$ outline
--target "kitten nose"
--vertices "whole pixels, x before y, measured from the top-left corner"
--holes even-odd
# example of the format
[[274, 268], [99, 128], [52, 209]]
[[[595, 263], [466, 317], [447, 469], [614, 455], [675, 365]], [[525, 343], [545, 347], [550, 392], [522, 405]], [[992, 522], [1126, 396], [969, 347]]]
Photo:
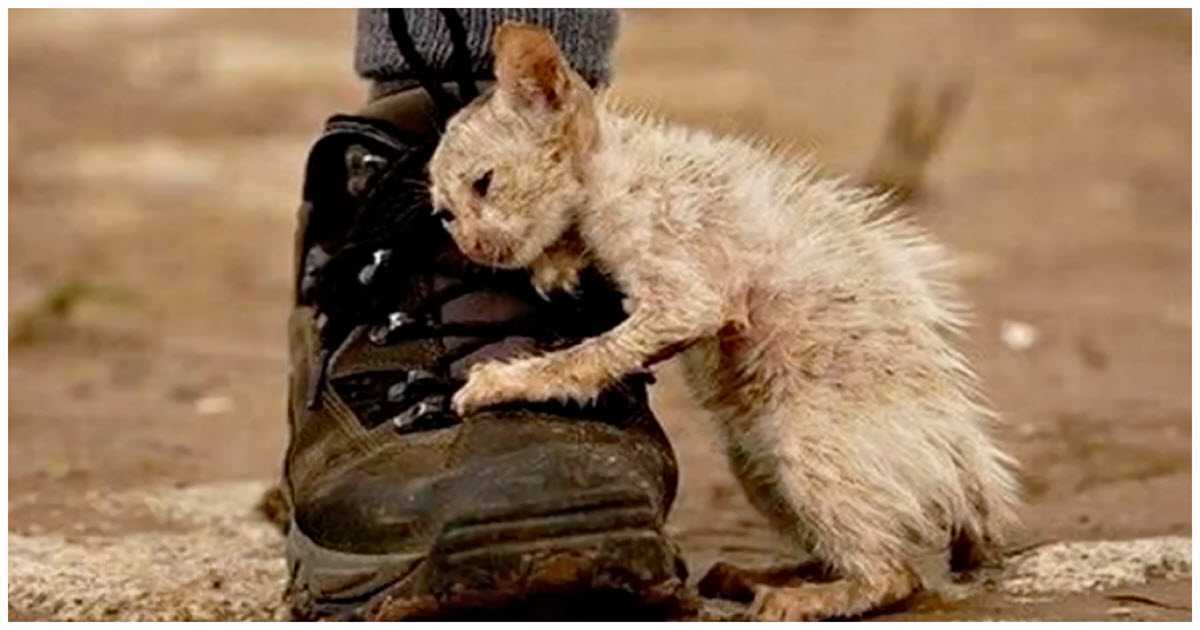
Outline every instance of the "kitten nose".
[[485, 250], [480, 239], [476, 236], [471, 234], [462, 234], [459, 240], [459, 246], [463, 253], [469, 257], [478, 261], [484, 258]]

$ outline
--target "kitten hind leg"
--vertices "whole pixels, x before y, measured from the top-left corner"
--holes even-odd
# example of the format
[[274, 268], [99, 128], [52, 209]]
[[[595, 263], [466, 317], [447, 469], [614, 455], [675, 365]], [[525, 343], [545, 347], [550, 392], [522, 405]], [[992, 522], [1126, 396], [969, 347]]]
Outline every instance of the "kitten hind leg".
[[772, 434], [787, 425], [772, 417], [758, 417], [736, 435], [728, 435], [730, 463], [753, 505], [800, 551], [813, 554], [825, 570], [823, 575], [797, 574], [793, 580], [773, 574], [766, 579], [753, 579], [753, 572], [740, 571], [742, 578], [751, 578], [754, 598], [750, 614], [762, 620], [807, 620], [854, 617], [904, 600], [922, 587], [920, 578], [906, 565], [904, 551], [895, 545], [895, 524], [879, 517], [887, 513], [886, 498], [863, 482], [854, 463], [838, 440], [846, 437], [830, 432], [809, 433], [803, 436]]
[[915, 572], [907, 569], [888, 569], [882, 567], [868, 579], [855, 577], [838, 579], [831, 582], [806, 584], [798, 586], [782, 586], [760, 585], [755, 587], [755, 598], [750, 609], [750, 615], [757, 620], [772, 621], [802, 621], [854, 617], [890, 606], [906, 599], [921, 588], [921, 583]]
[[761, 567], [743, 567], [723, 561], [718, 561], [712, 565], [696, 586], [702, 597], [724, 599], [749, 604], [755, 599], [757, 586], [783, 587], [788, 586], [798, 586], [810, 582], [828, 581], [829, 577], [827, 568], [820, 562], [812, 560], [798, 563], [794, 562]]

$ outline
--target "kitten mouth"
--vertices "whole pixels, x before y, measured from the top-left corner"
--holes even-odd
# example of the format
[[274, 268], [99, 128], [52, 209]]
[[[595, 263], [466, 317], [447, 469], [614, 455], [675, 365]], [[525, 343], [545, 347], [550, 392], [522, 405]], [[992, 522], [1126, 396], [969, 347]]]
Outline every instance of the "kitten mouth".
[[517, 264], [513, 261], [515, 254], [514, 248], [507, 245], [494, 245], [478, 249], [465, 254], [473, 261], [480, 264], [503, 269], [512, 269], [521, 268], [523, 265]]
[[491, 266], [502, 269], [519, 269], [525, 267], [526, 265], [519, 264], [514, 261], [511, 256], [507, 256], [503, 257], [495, 257], [487, 263]]

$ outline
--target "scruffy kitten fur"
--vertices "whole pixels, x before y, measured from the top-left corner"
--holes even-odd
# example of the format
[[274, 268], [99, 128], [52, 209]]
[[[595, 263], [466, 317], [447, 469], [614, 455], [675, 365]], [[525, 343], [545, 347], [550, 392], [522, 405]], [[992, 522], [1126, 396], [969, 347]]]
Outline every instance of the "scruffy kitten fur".
[[904, 599], [922, 586], [917, 559], [952, 547], [969, 547], [981, 558], [1016, 521], [1013, 463], [987, 435], [995, 416], [981, 401], [973, 371], [951, 342], [967, 316], [949, 279], [950, 255], [912, 223], [883, 212], [886, 199], [820, 175], [810, 160], [753, 142], [680, 127], [625, 109], [593, 90], [570, 68], [547, 30], [508, 22], [494, 34], [496, 88], [452, 118], [429, 166], [434, 205], [460, 250], [477, 263], [506, 268], [529, 268], [539, 290], [571, 289], [578, 270], [592, 263], [611, 276], [627, 296], [628, 319], [603, 335], [551, 354], [477, 365], [453, 402], [463, 416], [491, 404], [514, 400], [588, 400], [613, 381], [678, 353], [694, 395], [717, 420], [730, 463], [753, 504], [800, 550], [818, 559], [835, 579], [798, 586], [758, 586], [751, 612], [761, 619], [813, 619], [854, 616]]

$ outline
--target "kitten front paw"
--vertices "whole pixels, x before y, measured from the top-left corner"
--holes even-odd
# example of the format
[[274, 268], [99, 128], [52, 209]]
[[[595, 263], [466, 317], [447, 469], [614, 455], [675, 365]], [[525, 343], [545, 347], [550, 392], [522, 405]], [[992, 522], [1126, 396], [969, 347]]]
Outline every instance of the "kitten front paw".
[[467, 382], [452, 396], [452, 407], [457, 415], [464, 417], [488, 406], [521, 398], [523, 390], [519, 376], [510, 364], [499, 362], [488, 362], [475, 365], [469, 373]]
[[571, 260], [561, 257], [544, 257], [531, 266], [531, 281], [538, 294], [547, 300], [555, 291], [561, 291], [575, 297], [578, 291], [582, 267]]

